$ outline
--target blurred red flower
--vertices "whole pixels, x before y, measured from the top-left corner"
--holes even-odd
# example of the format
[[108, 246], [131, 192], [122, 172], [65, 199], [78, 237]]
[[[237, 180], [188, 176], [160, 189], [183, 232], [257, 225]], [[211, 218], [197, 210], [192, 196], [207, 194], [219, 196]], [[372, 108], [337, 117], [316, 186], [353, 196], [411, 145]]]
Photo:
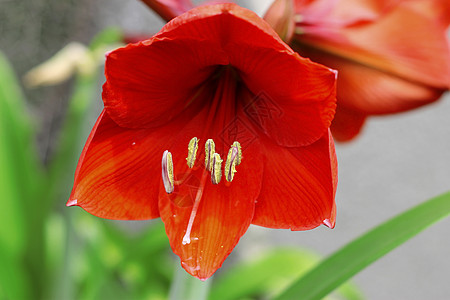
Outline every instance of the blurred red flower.
[[[295, 31], [285, 39], [292, 39], [290, 45], [302, 55], [339, 71], [337, 94], [338, 104], [336, 115], [331, 128], [334, 136], [339, 140], [349, 140], [358, 134], [367, 116], [389, 114], [405, 111], [436, 101], [450, 86], [450, 49], [447, 31], [450, 21], [450, 1], [446, 0], [298, 0], [277, 0], [267, 14], [265, 19], [275, 27], [283, 23], [285, 29], [295, 23]], [[295, 10], [295, 14], [288, 14], [290, 10]]]
[[74, 187], [67, 205], [78, 205], [91, 214], [110, 219], [138, 220], [162, 217], [173, 250], [181, 259], [183, 267], [191, 274], [201, 279], [207, 279], [217, 270], [251, 224], [274, 228], [289, 228], [293, 230], [307, 230], [323, 224], [333, 228], [335, 221], [335, 206], [334, 199], [337, 181], [337, 167], [333, 141], [329, 133], [329, 127], [335, 111], [335, 72], [300, 56], [283, 43], [270, 26], [252, 12], [232, 4], [199, 7], [172, 20], [153, 38], [108, 53], [105, 67], [106, 81], [103, 87], [104, 109], [90, 135], [83, 151], [76, 171]]

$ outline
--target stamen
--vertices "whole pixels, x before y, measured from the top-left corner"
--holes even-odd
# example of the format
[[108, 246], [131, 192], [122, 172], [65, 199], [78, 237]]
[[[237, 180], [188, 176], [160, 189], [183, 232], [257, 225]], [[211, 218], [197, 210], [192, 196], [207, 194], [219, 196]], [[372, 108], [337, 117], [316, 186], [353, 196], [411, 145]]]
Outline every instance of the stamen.
[[205, 165], [207, 170], [210, 171], [212, 170], [212, 164], [215, 151], [215, 144], [213, 140], [212, 139], [208, 139], [205, 144]]
[[194, 165], [198, 148], [198, 141], [199, 141], [197, 137], [195, 137], [191, 139], [188, 146], [188, 157], [186, 158], [187, 162], [189, 168], [192, 168]]
[[171, 153], [167, 150], [163, 152], [162, 163], [162, 176], [163, 182], [165, 189], [168, 194], [172, 193], [174, 190], [174, 179], [173, 164], [172, 157]]
[[242, 153], [240, 143], [235, 141], [231, 146], [231, 147], [228, 153], [227, 160], [225, 166], [225, 177], [228, 182], [232, 181], [234, 177], [234, 174], [237, 172], [235, 166], [240, 164], [242, 157]]
[[212, 164], [211, 177], [212, 183], [214, 184], [218, 184], [221, 180], [222, 173], [221, 170], [221, 164], [223, 160], [221, 159], [219, 154], [218, 153], [214, 153]]

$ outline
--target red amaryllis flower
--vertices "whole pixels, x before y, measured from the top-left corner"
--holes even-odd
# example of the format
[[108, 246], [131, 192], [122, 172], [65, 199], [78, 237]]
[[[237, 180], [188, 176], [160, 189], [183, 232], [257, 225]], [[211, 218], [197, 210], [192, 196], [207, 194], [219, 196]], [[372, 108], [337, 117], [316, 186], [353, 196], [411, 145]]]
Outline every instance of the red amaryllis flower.
[[78, 205], [90, 213], [104, 218], [137, 220], [161, 217], [174, 252], [180, 257], [183, 266], [190, 274], [205, 280], [217, 270], [251, 224], [275, 228], [289, 228], [293, 230], [307, 230], [323, 224], [333, 228], [335, 221], [335, 195], [337, 171], [333, 141], [328, 130], [335, 110], [335, 72], [301, 57], [282, 42], [270, 26], [252, 12], [232, 4], [198, 7], [172, 20], [152, 39], [118, 49], [108, 54], [105, 67], [106, 81], [103, 87], [104, 109], [92, 131], [81, 156], [76, 172], [74, 186], [68, 205]]
[[370, 0], [364, 1], [342, 0], [295, 0], [295, 19], [282, 11], [280, 2], [288, 3], [293, 1], [287, 0], [277, 2], [269, 12], [268, 22], [275, 25], [275, 14], [284, 19], [285, 27], [295, 21], [296, 32], [290, 45], [302, 55], [339, 71], [338, 88], [338, 107], [332, 126], [333, 135], [339, 140], [348, 140], [357, 135], [367, 116], [396, 113], [412, 109], [436, 101], [450, 86], [450, 49], [446, 31], [450, 22], [450, 0]]

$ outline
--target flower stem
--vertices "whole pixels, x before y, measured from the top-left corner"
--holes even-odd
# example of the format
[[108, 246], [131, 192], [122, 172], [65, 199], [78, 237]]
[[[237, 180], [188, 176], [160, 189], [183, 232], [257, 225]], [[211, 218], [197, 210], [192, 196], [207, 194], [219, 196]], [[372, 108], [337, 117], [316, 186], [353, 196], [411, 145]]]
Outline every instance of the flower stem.
[[181, 299], [186, 300], [206, 300], [208, 297], [210, 286], [212, 280], [211, 278], [204, 282], [190, 275], [186, 272], [177, 263], [176, 267], [174, 279], [171, 287], [169, 296], [169, 300], [177, 300]]

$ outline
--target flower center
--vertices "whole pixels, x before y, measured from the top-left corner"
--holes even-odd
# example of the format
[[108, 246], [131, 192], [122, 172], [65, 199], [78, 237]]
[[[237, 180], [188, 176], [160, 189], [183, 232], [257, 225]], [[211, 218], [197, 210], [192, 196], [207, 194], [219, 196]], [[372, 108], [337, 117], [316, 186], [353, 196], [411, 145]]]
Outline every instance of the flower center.
[[[220, 154], [215, 152], [215, 144], [212, 139], [208, 139], [205, 144], [205, 169], [203, 170], [199, 188], [196, 193], [190, 217], [185, 234], [182, 241], [183, 245], [189, 244], [191, 240], [190, 236], [193, 225], [203, 193], [203, 188], [205, 185], [208, 172], [210, 172], [211, 182], [216, 185], [220, 183], [222, 176], [222, 161]], [[163, 152], [162, 163], [162, 178], [165, 190], [167, 194], [173, 193], [176, 185], [181, 185], [183, 182], [176, 181], [173, 167], [172, 154], [167, 150]], [[224, 168], [224, 176], [227, 182], [232, 182], [234, 175], [236, 172], [236, 166], [240, 164], [242, 159], [242, 152], [240, 143], [236, 141], [231, 145]], [[188, 147], [188, 155], [186, 159], [188, 166], [191, 170], [194, 166], [197, 154], [199, 142], [199, 138], [195, 137], [190, 140]]]

